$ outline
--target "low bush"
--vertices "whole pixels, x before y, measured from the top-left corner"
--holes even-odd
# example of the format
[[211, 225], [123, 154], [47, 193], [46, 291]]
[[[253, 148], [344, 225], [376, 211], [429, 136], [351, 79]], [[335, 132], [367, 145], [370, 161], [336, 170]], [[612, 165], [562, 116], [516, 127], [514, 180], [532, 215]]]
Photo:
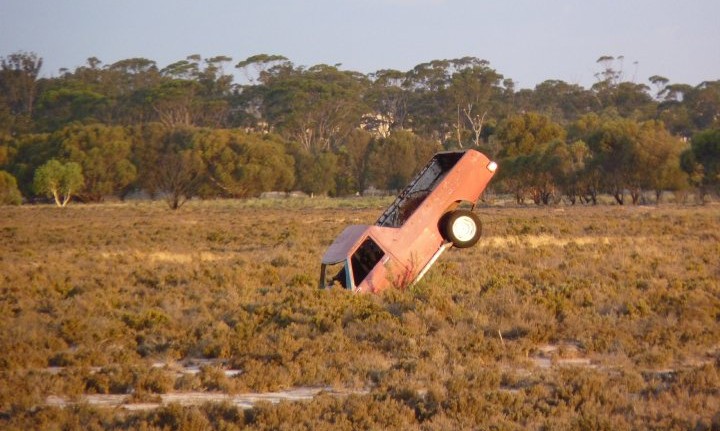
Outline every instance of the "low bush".
[[[559, 211], [542, 208], [482, 208], [485, 237], [472, 249], [447, 251], [421, 282], [405, 290], [389, 290], [380, 295], [356, 295], [340, 290], [318, 290], [315, 284], [320, 255], [347, 223], [373, 223], [381, 205], [373, 201], [360, 208], [339, 208], [324, 200], [307, 209], [290, 200], [279, 202], [192, 201], [171, 214], [158, 202], [71, 206], [60, 212], [48, 206], [2, 207], [0, 211], [0, 383], [0, 429], [84, 428], [123, 429], [356, 429], [559, 428], [570, 429], [687, 428], [709, 429], [717, 421], [720, 294], [720, 247], [717, 240], [718, 207], [581, 207]], [[119, 412], [87, 406], [59, 409], [45, 405], [49, 395], [77, 401], [90, 394], [129, 395], [132, 401], [157, 401], [159, 395], [174, 392], [207, 391], [230, 393], [280, 390], [299, 386], [328, 387], [366, 392], [345, 397], [322, 395], [303, 403], [260, 404], [246, 413], [226, 404], [163, 407], [152, 412]], [[178, 373], [179, 363], [203, 359], [199, 374]], [[241, 371], [229, 377], [227, 368]]]

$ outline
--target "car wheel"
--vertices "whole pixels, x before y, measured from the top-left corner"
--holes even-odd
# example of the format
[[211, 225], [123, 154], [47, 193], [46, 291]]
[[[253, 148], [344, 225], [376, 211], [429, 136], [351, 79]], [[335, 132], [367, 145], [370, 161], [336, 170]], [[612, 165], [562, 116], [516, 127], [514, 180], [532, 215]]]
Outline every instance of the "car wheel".
[[442, 220], [441, 225], [444, 238], [453, 243], [453, 246], [460, 248], [466, 248], [475, 245], [478, 241], [482, 232], [482, 226], [478, 216], [473, 212], [466, 210], [458, 210], [448, 213]]

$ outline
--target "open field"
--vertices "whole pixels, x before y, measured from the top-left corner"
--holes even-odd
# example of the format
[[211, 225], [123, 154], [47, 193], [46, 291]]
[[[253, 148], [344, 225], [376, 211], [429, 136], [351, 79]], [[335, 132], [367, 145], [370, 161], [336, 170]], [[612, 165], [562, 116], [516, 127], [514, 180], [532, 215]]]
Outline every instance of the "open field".
[[[61, 210], [48, 206], [0, 207], [0, 429], [496, 429], [717, 429], [720, 425], [720, 205], [694, 206], [479, 208], [485, 235], [475, 248], [446, 252], [421, 283], [406, 291], [391, 290], [380, 296], [354, 295], [338, 290], [318, 291], [319, 260], [325, 248], [348, 223], [372, 223], [389, 200], [192, 201], [173, 213], [162, 203], [75, 205]], [[282, 392], [297, 395], [297, 402], [262, 394]], [[248, 396], [254, 400], [246, 406], [234, 401]]]

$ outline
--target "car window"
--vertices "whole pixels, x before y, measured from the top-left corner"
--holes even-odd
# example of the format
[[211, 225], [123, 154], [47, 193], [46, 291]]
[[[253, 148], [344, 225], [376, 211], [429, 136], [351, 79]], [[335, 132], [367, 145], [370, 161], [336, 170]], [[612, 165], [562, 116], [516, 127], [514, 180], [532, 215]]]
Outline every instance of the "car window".
[[346, 261], [337, 264], [329, 265], [325, 271], [329, 274], [336, 274], [329, 281], [329, 287], [332, 287], [335, 283], [339, 283], [343, 288], [348, 288], [348, 282], [346, 266]]
[[356, 286], [358, 286], [381, 259], [384, 255], [383, 251], [369, 236], [361, 245], [351, 257], [352, 271], [354, 281]]
[[447, 175], [463, 156], [465, 152], [457, 152], [437, 153], [428, 163], [411, 181], [379, 218], [375, 224], [379, 226], [390, 227], [401, 227], [410, 217], [423, 203], [430, 193], [434, 191]]

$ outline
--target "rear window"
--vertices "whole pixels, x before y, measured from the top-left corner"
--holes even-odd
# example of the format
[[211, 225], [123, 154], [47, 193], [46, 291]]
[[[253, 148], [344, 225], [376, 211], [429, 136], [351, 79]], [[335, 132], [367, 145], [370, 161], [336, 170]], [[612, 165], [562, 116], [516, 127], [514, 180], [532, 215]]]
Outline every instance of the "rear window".
[[358, 286], [381, 259], [384, 255], [382, 249], [369, 237], [365, 239], [365, 240], [352, 256], [351, 261], [353, 277], [355, 286]]

